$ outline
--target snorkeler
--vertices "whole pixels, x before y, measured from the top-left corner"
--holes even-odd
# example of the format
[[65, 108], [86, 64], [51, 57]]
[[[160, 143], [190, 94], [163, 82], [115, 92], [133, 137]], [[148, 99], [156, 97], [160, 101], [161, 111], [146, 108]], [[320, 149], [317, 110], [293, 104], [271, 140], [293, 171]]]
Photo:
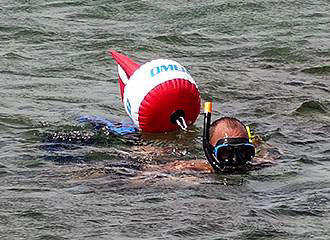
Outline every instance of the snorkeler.
[[[202, 143], [207, 162], [203, 159], [193, 160], [179, 160], [173, 161], [163, 164], [143, 164], [139, 166], [140, 170], [148, 172], [186, 172], [192, 171], [206, 173], [220, 173], [224, 172], [252, 170], [259, 169], [263, 167], [273, 165], [274, 155], [270, 152], [271, 148], [264, 143], [259, 138], [251, 136], [249, 128], [236, 118], [230, 117], [223, 117], [216, 120], [211, 124], [211, 119], [212, 103], [206, 102], [204, 109], [204, 118], [203, 139]], [[105, 138], [110, 135], [119, 139], [125, 136], [130, 139], [133, 134], [138, 134], [138, 129], [128, 121], [122, 121], [118, 123], [104, 118], [92, 116], [84, 116], [77, 119], [81, 123], [87, 123], [91, 125], [96, 133], [100, 132], [105, 134]], [[172, 149], [157, 148], [156, 146], [148, 145], [140, 146], [137, 142], [131, 149], [139, 159], [147, 159], [149, 163], [152, 158], [152, 153], [157, 152], [167, 153]], [[63, 138], [58, 139], [56, 132], [54, 136], [51, 140], [56, 142], [60, 141], [65, 143], [67, 139]], [[67, 141], [72, 145], [74, 136], [69, 135]], [[93, 142], [90, 137], [86, 143]], [[99, 135], [96, 134], [95, 141], [97, 141]]]
[[189, 170], [209, 173], [214, 172], [218, 173], [236, 170], [249, 170], [259, 168], [263, 165], [269, 166], [273, 162], [265, 156], [255, 157], [256, 153], [255, 148], [258, 142], [253, 142], [249, 127], [244, 125], [242, 122], [235, 118], [231, 117], [223, 117], [216, 120], [210, 125], [211, 119], [212, 103], [206, 102], [204, 110], [203, 148], [207, 161], [203, 160], [176, 161], [158, 166], [146, 166], [144, 170], [156, 170], [173, 172], [174, 171], [182, 171]]

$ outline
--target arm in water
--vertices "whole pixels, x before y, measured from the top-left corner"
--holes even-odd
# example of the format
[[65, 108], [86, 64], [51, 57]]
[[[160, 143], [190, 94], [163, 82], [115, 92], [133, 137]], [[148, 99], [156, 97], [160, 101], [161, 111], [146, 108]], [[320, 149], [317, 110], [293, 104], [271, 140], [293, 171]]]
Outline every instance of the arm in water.
[[[142, 170], [149, 172], [189, 172], [193, 171], [197, 172], [210, 173], [214, 172], [214, 170], [209, 163], [205, 160], [177, 160], [162, 164], [157, 165], [155, 164], [149, 164], [142, 166]], [[88, 123], [92, 125], [96, 130], [104, 128], [110, 132], [118, 136], [124, 136], [130, 134], [137, 133], [138, 129], [134, 125], [129, 119], [122, 121], [118, 123], [109, 120], [103, 117], [93, 116], [83, 116], [78, 119], [78, 123]], [[270, 146], [263, 142], [260, 137], [256, 137], [253, 142], [256, 148], [256, 156], [243, 168], [237, 168], [235, 169], [248, 170], [254, 170], [273, 165], [275, 157], [269, 152]], [[150, 151], [145, 151], [142, 146], [137, 148], [137, 152], [142, 153], [150, 154]], [[149, 148], [155, 149], [156, 147], [149, 146]], [[159, 152], [159, 148], [158, 150], [154, 152]]]
[[[168, 163], [157, 165], [148, 164], [143, 166], [141, 170], [148, 172], [165, 172], [169, 173], [174, 172], [191, 172], [210, 173], [214, 173], [214, 170], [209, 163], [205, 160], [199, 159], [194, 160], [180, 160], [172, 161]], [[275, 160], [280, 157], [277, 152], [271, 152], [272, 147], [268, 144], [262, 141], [260, 137], [255, 136], [253, 143], [256, 148], [256, 156], [246, 166], [238, 167], [230, 169], [231, 168], [227, 169], [229, 172], [234, 170], [243, 171], [257, 170], [265, 167], [269, 167], [275, 164]]]

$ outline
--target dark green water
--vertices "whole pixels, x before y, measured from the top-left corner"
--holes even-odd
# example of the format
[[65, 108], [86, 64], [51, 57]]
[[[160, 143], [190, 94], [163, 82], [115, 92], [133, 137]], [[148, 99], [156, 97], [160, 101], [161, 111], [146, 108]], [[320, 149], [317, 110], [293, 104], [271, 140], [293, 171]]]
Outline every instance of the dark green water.
[[[225, 1], [137, 1], [74, 0], [68, 1], [37, 0], [3, 1], [0, 5], [0, 235], [1, 239], [279, 239], [330, 239], [330, 213], [330, 83], [330, 0], [307, 1], [303, 0], [273, 1], [269, 0]], [[188, 133], [176, 132], [164, 135], [139, 135], [131, 139], [121, 139], [94, 133], [86, 127], [76, 126], [75, 118], [82, 114], [98, 115], [118, 120], [126, 117], [119, 95], [117, 83], [117, 67], [106, 52], [110, 47], [125, 54], [140, 63], [159, 58], [173, 59], [188, 68], [199, 87], [203, 101], [213, 99], [215, 117], [230, 115], [237, 117], [253, 127], [282, 156], [274, 166], [249, 173], [218, 176], [211, 174], [162, 174], [146, 175], [136, 168], [137, 164], [166, 162], [178, 159], [204, 159], [200, 139], [202, 122], [201, 116]], [[55, 134], [62, 136], [63, 140], [52, 145]], [[148, 152], [152, 146], [159, 150]]]

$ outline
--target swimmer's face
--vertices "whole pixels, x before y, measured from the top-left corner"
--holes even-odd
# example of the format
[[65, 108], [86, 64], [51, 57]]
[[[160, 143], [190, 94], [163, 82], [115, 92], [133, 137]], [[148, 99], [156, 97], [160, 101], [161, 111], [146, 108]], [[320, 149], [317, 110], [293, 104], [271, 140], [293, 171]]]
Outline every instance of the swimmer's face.
[[213, 155], [221, 164], [227, 168], [234, 168], [241, 167], [245, 166], [247, 162], [251, 161], [255, 153], [254, 146], [250, 143], [249, 143], [247, 131], [242, 123], [236, 119], [230, 118], [225, 118], [217, 121], [212, 124], [210, 131], [210, 144], [214, 147], [213, 151]]

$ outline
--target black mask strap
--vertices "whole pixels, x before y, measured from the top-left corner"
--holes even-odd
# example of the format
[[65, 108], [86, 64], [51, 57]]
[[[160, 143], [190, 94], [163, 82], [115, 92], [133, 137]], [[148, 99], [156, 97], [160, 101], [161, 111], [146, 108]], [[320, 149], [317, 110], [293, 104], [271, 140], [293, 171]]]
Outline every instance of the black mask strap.
[[228, 144], [236, 144], [249, 143], [249, 139], [247, 138], [226, 138], [218, 140], [218, 143], [217, 141], [216, 146], [220, 145], [221, 144], [227, 143]]

